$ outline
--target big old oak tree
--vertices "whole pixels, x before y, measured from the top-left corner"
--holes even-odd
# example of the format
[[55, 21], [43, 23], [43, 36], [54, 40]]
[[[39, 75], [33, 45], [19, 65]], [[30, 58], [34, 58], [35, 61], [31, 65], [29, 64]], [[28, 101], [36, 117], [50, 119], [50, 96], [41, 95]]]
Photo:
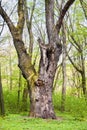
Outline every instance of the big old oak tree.
[[62, 51], [62, 46], [59, 41], [59, 35], [60, 29], [62, 25], [62, 22], [66, 13], [69, 8], [73, 3], [76, 0], [68, 0], [65, 5], [61, 12], [58, 20], [55, 26], [54, 21], [54, 1], [56, 0], [45, 0], [45, 11], [46, 21], [46, 25], [48, 40], [48, 44], [46, 45], [44, 45], [39, 37], [38, 41], [40, 49], [41, 55], [39, 66], [39, 69], [38, 74], [35, 70], [34, 67], [31, 62], [31, 59], [29, 54], [27, 54], [22, 37], [25, 20], [24, 15], [24, 0], [18, 0], [18, 19], [17, 26], [14, 25], [10, 18], [5, 11], [1, 5], [1, 2], [0, 5], [0, 14], [4, 20], [7, 24], [12, 35], [15, 48], [17, 52], [19, 65], [18, 63], [18, 65], [21, 70], [24, 77], [27, 81], [29, 85], [30, 103], [30, 116], [34, 117], [49, 118], [55, 119], [56, 118], [52, 102], [52, 93], [53, 83], [59, 57]]

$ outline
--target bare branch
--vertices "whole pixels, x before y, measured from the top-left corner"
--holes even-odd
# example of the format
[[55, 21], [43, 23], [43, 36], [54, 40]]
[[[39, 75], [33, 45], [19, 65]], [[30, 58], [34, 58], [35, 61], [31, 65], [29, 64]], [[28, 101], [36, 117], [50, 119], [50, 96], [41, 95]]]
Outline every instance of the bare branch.
[[33, 4], [30, 16], [30, 18], [29, 20], [28, 14], [27, 1], [25, 0], [25, 4], [24, 2], [25, 6], [25, 16], [27, 24], [28, 30], [30, 30], [32, 22], [33, 14], [35, 9], [36, 1], [37, 0], [33, 0]]
[[68, 57], [71, 63], [76, 70], [80, 73], [82, 73], [82, 70], [77, 67], [69, 55], [68, 56]]
[[69, 40], [71, 43], [76, 49], [77, 50], [79, 51], [79, 49], [69, 38]]
[[0, 36], [2, 34], [4, 27], [4, 23], [3, 21], [1, 32], [0, 30]]
[[73, 3], [75, 0], [68, 0], [61, 12], [59, 18], [58, 22], [57, 20], [56, 28], [58, 33], [59, 33], [63, 20], [65, 15], [69, 8]]
[[[45, 42], [45, 38], [43, 36], [42, 32], [44, 32], [44, 30], [41, 30], [44, 28], [41, 28], [39, 24], [36, 20], [34, 16], [34, 19], [35, 23], [37, 27], [38, 28], [35, 28], [35, 26], [33, 27], [36, 29], [37, 29], [38, 32], [40, 37], [41, 37], [41, 38], [44, 44]], [[42, 22], [42, 24], [43, 24], [43, 23]], [[45, 34], [44, 33], [44, 35], [45, 35]]]
[[70, 35], [70, 36], [74, 42], [78, 49], [76, 50], [79, 50], [80, 53], [82, 51], [81, 46], [80, 46], [72, 35]]
[[9, 28], [12, 35], [13, 37], [14, 35], [14, 30], [16, 29], [13, 23], [7, 14], [1, 6], [0, 4], [0, 14], [4, 20], [7, 24]]
[[33, 45], [34, 41], [33, 40], [33, 38], [32, 26], [33, 14], [35, 9], [36, 1], [37, 0], [33, 0], [33, 4], [30, 16], [30, 20], [29, 17], [27, 5], [27, 0], [25, 0], [24, 4], [25, 10], [25, 16], [27, 27], [28, 30], [30, 43], [29, 44], [29, 54], [31, 58], [32, 61], [32, 59]]
[[10, 14], [10, 17], [12, 15], [17, 5], [17, 3], [16, 3], [13, 8]]
[[31, 14], [30, 19], [30, 23], [32, 23], [33, 14], [35, 9], [36, 1], [37, 0], [33, 0], [33, 4]]

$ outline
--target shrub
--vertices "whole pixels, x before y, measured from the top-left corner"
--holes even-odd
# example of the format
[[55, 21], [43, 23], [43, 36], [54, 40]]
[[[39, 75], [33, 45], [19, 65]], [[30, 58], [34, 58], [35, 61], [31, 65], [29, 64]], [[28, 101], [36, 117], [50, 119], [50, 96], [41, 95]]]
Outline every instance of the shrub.
[[14, 90], [10, 91], [6, 90], [5, 92], [4, 90], [4, 97], [5, 109], [6, 113], [17, 113], [21, 112], [26, 111], [29, 109], [29, 101], [25, 102], [22, 101], [22, 95], [21, 93], [20, 102], [18, 106], [18, 97], [17, 93], [18, 95], [17, 90]]
[[[72, 115], [77, 118], [80, 117], [82, 118], [87, 116], [87, 105], [84, 97], [79, 98], [74, 96], [66, 95], [65, 108], [65, 112], [67, 112], [71, 114]], [[61, 109], [61, 94], [59, 93], [60, 94], [57, 93], [55, 94], [53, 94], [53, 101], [55, 110], [60, 111]]]

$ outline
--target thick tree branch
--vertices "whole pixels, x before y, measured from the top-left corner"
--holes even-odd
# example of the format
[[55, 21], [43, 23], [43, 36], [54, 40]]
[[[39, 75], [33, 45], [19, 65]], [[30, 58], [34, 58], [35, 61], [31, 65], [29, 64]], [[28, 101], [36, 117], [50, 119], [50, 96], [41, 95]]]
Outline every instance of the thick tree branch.
[[52, 35], [54, 24], [54, 0], [45, 0], [45, 11], [46, 21], [46, 25], [47, 33], [49, 42], [50, 44], [52, 39], [53, 39]]
[[[24, 16], [23, 7], [22, 3], [23, 5], [23, 0], [19, 0], [18, 5], [19, 3], [18, 8], [18, 18], [19, 16], [18, 21], [17, 27], [15, 27], [10, 19], [10, 18], [6, 13], [2, 7], [0, 5], [0, 14], [4, 20], [7, 24], [9, 28], [13, 38], [14, 45], [16, 49], [18, 56], [18, 62], [19, 66], [22, 71], [23, 75], [26, 79], [31, 81], [32, 83], [31, 77], [33, 78], [33, 80], [37, 78], [35, 70], [31, 62], [30, 57], [27, 53], [26, 49], [24, 45], [24, 43], [22, 39], [22, 35], [24, 23]], [[34, 75], [32, 76], [30, 75]]]
[[[10, 18], [4, 10], [0, 4], [0, 14], [4, 20], [7, 24], [14, 39], [15, 35], [15, 34], [20, 35], [21, 38], [22, 36], [23, 29], [24, 23], [24, 11], [23, 7], [24, 3], [23, 0], [19, 0], [18, 3], [18, 19], [17, 28], [15, 27]], [[15, 32], [16, 30], [16, 34]]]
[[59, 18], [58, 22], [57, 20], [56, 28], [58, 33], [59, 33], [63, 20], [66, 13], [69, 8], [73, 3], [75, 0], [68, 0], [61, 12]]
[[18, 0], [18, 20], [17, 27], [19, 31], [20, 35], [22, 35], [24, 24], [24, 20], [25, 22], [24, 17], [24, 0]]

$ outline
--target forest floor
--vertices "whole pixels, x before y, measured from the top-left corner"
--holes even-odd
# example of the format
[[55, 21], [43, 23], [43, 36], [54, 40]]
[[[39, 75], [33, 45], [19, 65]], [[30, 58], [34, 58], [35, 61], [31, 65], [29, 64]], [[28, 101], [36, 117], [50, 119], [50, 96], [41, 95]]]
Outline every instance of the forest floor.
[[40, 119], [30, 118], [27, 116], [22, 115], [24, 114], [8, 114], [8, 115], [4, 117], [0, 117], [0, 130], [87, 130], [87, 118], [78, 118], [74, 117], [69, 114], [65, 113], [57, 113], [57, 115], [59, 115], [57, 119], [58, 120], [44, 119]]

